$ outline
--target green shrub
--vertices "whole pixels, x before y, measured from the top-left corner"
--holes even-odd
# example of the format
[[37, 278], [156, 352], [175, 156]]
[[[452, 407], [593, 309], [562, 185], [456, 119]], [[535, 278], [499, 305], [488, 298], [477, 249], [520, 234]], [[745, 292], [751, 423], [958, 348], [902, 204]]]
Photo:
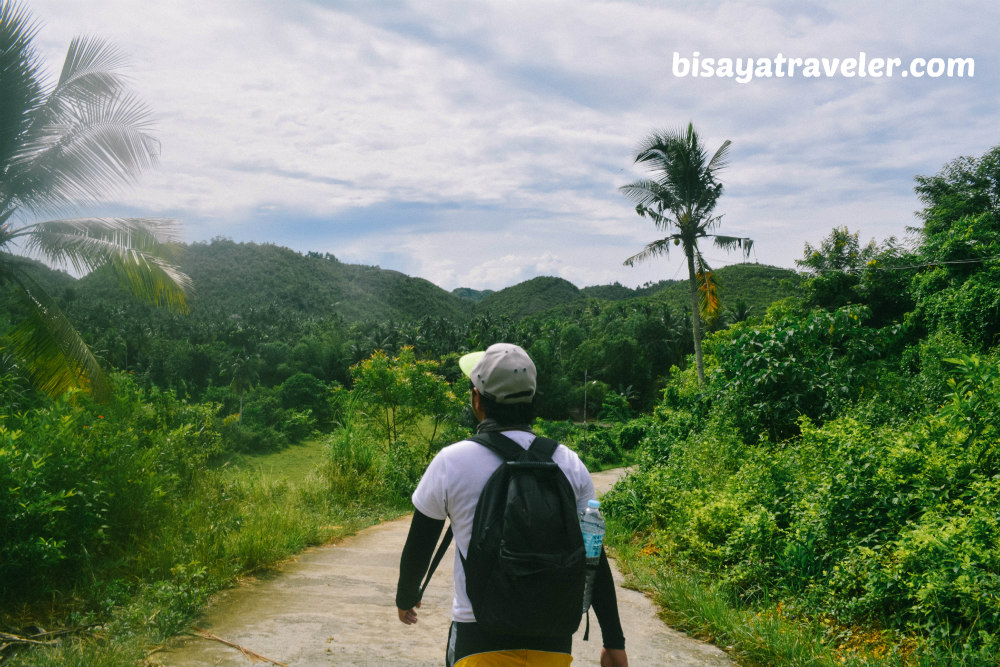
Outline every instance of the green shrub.
[[8, 588], [26, 583], [38, 571], [50, 570], [65, 557], [66, 540], [57, 529], [60, 514], [65, 512], [68, 499], [75, 492], [71, 489], [52, 487], [47, 478], [47, 455], [36, 451], [30, 442], [18, 442], [25, 440], [23, 431], [10, 431], [0, 424], [0, 516], [4, 517], [0, 525], [0, 582], [4, 582], [0, 591], [6, 593]]
[[288, 437], [270, 426], [257, 426], [245, 424], [239, 421], [232, 420], [227, 422], [222, 428], [222, 432], [228, 447], [232, 451], [251, 454], [260, 454], [278, 451], [289, 445]]
[[[294, 410], [300, 412], [310, 412], [317, 424], [328, 425], [335, 418], [330, 390], [326, 383], [312, 375], [300, 372], [293, 375], [284, 381], [278, 389], [278, 393], [283, 407], [287, 410]], [[293, 441], [299, 439], [289, 433]]]
[[0, 454], [3, 482], [0, 486], [0, 533], [0, 599], [10, 599], [56, 589], [66, 590], [86, 579], [93, 579], [98, 569], [111, 571], [124, 566], [135, 546], [144, 542], [175, 509], [177, 499], [190, 489], [201, 467], [224, 450], [213, 406], [184, 403], [170, 393], [155, 392], [146, 400], [127, 378], [117, 377], [112, 401], [102, 406], [91, 405], [81, 394], [68, 394], [45, 408], [28, 411], [0, 426]]
[[632, 419], [621, 425], [618, 431], [618, 446], [621, 451], [626, 452], [631, 452], [637, 450], [654, 423], [652, 419], [648, 417], [641, 417]]
[[281, 424], [282, 430], [290, 442], [300, 442], [315, 433], [318, 425], [317, 420], [313, 415], [312, 411], [307, 409], [302, 411], [292, 410], [286, 410]]
[[748, 442], [754, 442], [764, 432], [773, 443], [797, 434], [797, 421], [802, 415], [818, 422], [832, 417], [856, 398], [869, 381], [865, 363], [882, 355], [898, 332], [896, 326], [880, 332], [862, 326], [871, 313], [865, 307], [849, 306], [833, 312], [815, 310], [802, 317], [787, 317], [770, 326], [751, 328], [737, 335], [727, 344], [719, 345], [716, 351], [722, 376], [717, 387], [720, 401], [733, 423]]
[[627, 398], [627, 394], [630, 389], [620, 393], [613, 391], [609, 391], [603, 396], [599, 414], [599, 418], [606, 421], [611, 421], [620, 423], [629, 420], [632, 416], [632, 410]]
[[576, 425], [570, 420], [547, 420], [537, 419], [532, 429], [540, 435], [548, 437], [562, 443], [568, 443], [576, 440], [582, 427]]
[[577, 446], [586, 463], [592, 467], [599, 468], [618, 463], [622, 460], [621, 452], [618, 447], [617, 429], [593, 425], [587, 429], [585, 437], [577, 442]]
[[632, 472], [621, 479], [602, 497], [602, 512], [611, 517], [618, 523], [630, 531], [650, 531], [662, 526], [666, 518], [670, 516], [667, 496], [663, 491], [661, 481], [662, 471], [654, 468]]
[[[845, 624], [883, 627], [930, 642], [922, 655], [941, 657], [940, 647], [951, 646], [960, 656], [995, 655], [1000, 616], [1000, 474], [1000, 367], [993, 358], [961, 356], [923, 364], [929, 375], [912, 379], [915, 385], [947, 377], [939, 406], [873, 426], [850, 414], [821, 424], [801, 417], [797, 424], [798, 436], [779, 443], [763, 440], [749, 445], [728, 427], [717, 405], [706, 422], [683, 410], [662, 410], [644, 432], [639, 469], [604, 496], [604, 511], [626, 530], [643, 532], [673, 563], [710, 573], [734, 598], [750, 602], [785, 600], [804, 613]], [[944, 344], [940, 341], [924, 349], [925, 353]], [[868, 406], [856, 414], [871, 414]]]

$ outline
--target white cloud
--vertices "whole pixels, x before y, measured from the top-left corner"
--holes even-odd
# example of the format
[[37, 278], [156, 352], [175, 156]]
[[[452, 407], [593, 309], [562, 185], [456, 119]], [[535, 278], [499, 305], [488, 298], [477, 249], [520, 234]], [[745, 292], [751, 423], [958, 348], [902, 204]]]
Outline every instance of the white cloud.
[[[331, 252], [344, 260], [371, 263], [387, 256], [395, 267], [446, 286], [500, 287], [544, 272], [582, 285], [618, 281], [633, 285], [674, 275], [681, 263], [676, 257], [629, 270], [620, 262], [658, 234], [616, 190], [639, 174], [630, 164], [634, 146], [649, 130], [694, 122], [710, 147], [731, 138], [734, 158], [724, 177], [728, 190], [720, 204], [726, 232], [754, 237], [759, 261], [792, 267], [806, 241], [814, 243], [840, 223], [879, 237], [902, 233], [919, 204], [912, 193], [912, 175], [933, 173], [957, 155], [982, 153], [996, 141], [994, 122], [998, 92], [992, 44], [1000, 10], [988, 0], [942, 4], [900, 2], [817, 4], [788, 1], [710, 3], [595, 1], [381, 3], [243, 2], [235, 0], [154, 2], [33, 0], [30, 8], [45, 25], [39, 37], [54, 72], [73, 34], [101, 34], [131, 53], [133, 82], [158, 115], [163, 164], [121, 202], [132, 209], [173, 212], [187, 222], [191, 240], [223, 235]], [[852, 56], [861, 50], [886, 57], [977, 56], [975, 80], [769, 79], [740, 84], [730, 79], [676, 78], [671, 71], [673, 53], [709, 57]], [[314, 221], [293, 239], [276, 219]], [[386, 212], [379, 224], [347, 222], [370, 209]], [[416, 204], [428, 208], [416, 223], [404, 213]], [[457, 250], [479, 247], [475, 263]]]

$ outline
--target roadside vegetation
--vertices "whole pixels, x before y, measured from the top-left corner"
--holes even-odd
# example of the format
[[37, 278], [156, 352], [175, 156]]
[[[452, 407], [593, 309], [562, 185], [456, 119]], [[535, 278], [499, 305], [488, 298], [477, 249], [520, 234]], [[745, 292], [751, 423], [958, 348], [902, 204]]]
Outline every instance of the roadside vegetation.
[[0, 428], [0, 510], [5, 516], [0, 554], [0, 592], [3, 600], [4, 664], [135, 664], [162, 640], [185, 629], [211, 593], [277, 563], [310, 545], [326, 542], [402, 512], [405, 504], [393, 494], [360, 495], [356, 489], [337, 487], [332, 480], [328, 445], [317, 441], [299, 446], [313, 455], [292, 459], [296, 466], [288, 475], [277, 460], [256, 464], [244, 454], [233, 463], [225, 422], [213, 404], [187, 404], [171, 394], [147, 395], [119, 375], [111, 401], [97, 406], [79, 394], [70, 394], [50, 405], [5, 417]]
[[910, 248], [891, 240], [866, 246], [844, 228], [835, 229], [818, 247], [807, 247], [800, 264], [809, 274], [804, 299], [776, 302], [766, 313], [706, 337], [706, 383], [703, 388], [690, 368], [673, 372], [641, 444], [637, 470], [604, 499], [618, 529], [616, 540], [642, 587], [652, 591], [681, 625], [714, 638], [751, 664], [846, 664], [995, 665], [1000, 659], [1000, 448], [1000, 354], [997, 349], [1000, 315], [1000, 147], [981, 157], [956, 159], [935, 176], [917, 178], [923, 224]]

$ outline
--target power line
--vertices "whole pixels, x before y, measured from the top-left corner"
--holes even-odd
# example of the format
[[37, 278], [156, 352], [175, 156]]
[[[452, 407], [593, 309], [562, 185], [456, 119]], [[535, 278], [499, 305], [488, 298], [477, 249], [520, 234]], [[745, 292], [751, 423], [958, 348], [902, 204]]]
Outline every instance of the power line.
[[824, 273], [859, 273], [870, 270], [881, 271], [889, 271], [908, 270], [938, 266], [943, 265], [956, 265], [985, 263], [991, 261], [1000, 260], [1000, 254], [988, 257], [980, 258], [972, 258], [960, 260], [944, 260], [930, 261], [926, 263], [896, 266], [869, 266], [839, 270], [837, 269], [825, 269], [817, 271], [807, 271], [807, 273], [823, 274]]

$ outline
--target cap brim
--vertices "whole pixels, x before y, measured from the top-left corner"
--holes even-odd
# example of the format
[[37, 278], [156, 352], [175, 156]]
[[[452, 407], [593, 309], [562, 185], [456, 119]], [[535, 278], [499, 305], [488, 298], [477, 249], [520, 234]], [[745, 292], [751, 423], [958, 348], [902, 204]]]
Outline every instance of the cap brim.
[[485, 354], [485, 351], [480, 351], [467, 354], [459, 358], [459, 365], [462, 371], [466, 376], [471, 378], [472, 372], [475, 367]]

